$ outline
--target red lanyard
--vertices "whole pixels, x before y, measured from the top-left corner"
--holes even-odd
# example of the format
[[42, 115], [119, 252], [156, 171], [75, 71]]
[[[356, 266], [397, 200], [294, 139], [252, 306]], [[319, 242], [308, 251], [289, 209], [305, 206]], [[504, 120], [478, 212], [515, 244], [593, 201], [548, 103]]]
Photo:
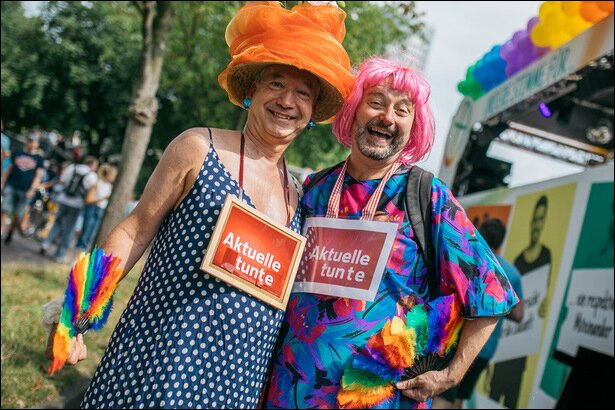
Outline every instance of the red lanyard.
[[[379, 201], [385, 186], [391, 176], [402, 164], [399, 160], [392, 164], [386, 175], [385, 175], [372, 195], [362, 213], [360, 220], [373, 220], [377, 207]], [[343, 181], [345, 176], [349, 157], [345, 162], [339, 174], [328, 203], [328, 207], [326, 217], [331, 218], [337, 218], [339, 213], [339, 205], [342, 191]]]
[[[285, 203], [287, 214], [287, 219], [286, 226], [288, 227], [290, 224], [290, 192], [289, 187], [288, 174], [286, 165], [285, 158], [283, 158], [283, 163], [284, 183]], [[241, 134], [240, 153], [239, 176], [240, 198], [243, 202], [243, 194], [244, 190], [243, 185], [244, 163], [244, 154], [245, 138], [243, 133]]]

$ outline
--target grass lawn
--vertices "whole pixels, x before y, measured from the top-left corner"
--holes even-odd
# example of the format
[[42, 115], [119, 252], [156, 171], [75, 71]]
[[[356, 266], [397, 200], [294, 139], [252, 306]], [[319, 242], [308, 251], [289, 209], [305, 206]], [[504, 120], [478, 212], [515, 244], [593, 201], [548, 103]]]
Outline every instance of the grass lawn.
[[73, 388], [77, 380], [92, 377], [106, 347], [111, 334], [136, 285], [142, 266], [140, 262], [122, 282], [115, 295], [113, 310], [106, 326], [100, 331], [89, 331], [85, 337], [85, 342], [88, 348], [88, 358], [75, 366], [66, 366], [52, 377], [47, 376], [47, 371], [51, 362], [45, 358], [47, 335], [40, 323], [42, 314], [41, 305], [64, 294], [70, 267], [51, 263], [46, 266], [34, 265], [19, 265], [11, 264], [1, 268], [1, 408], [26, 408], [57, 397]]

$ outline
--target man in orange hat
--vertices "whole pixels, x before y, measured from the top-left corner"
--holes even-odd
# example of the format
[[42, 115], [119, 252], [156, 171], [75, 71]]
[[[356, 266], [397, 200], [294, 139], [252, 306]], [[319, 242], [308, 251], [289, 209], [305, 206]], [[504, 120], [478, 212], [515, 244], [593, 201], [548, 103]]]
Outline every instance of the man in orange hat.
[[[207, 128], [190, 128], [172, 141], [151, 177], [135, 210], [113, 230], [102, 246], [103, 250], [121, 258], [126, 272], [130, 271], [152, 240], [156, 237], [140, 280], [114, 333], [84, 398], [83, 407], [214, 408], [254, 408], [258, 404], [272, 352], [282, 322], [283, 312], [199, 270], [226, 195], [235, 195], [279, 223], [299, 232], [301, 220], [298, 186], [285, 167], [284, 151], [311, 122], [326, 122], [334, 116], [354, 84], [348, 57], [341, 43], [345, 34], [343, 11], [331, 5], [321, 6], [301, 4], [288, 11], [275, 2], [248, 2], [229, 23], [226, 33], [232, 60], [218, 79], [232, 102], [248, 110], [247, 121], [242, 131]], [[80, 335], [73, 344], [68, 364], [85, 358], [83, 339]]]

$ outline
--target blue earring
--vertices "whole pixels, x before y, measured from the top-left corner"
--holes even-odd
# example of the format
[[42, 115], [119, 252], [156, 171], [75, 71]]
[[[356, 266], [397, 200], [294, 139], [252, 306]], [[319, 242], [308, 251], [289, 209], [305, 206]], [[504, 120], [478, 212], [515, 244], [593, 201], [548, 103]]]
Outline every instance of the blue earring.
[[249, 98], [244, 98], [242, 102], [244, 108], [247, 109], [250, 107], [251, 103], [251, 99]]
[[316, 124], [315, 123], [312, 119], [310, 119], [306, 127], [307, 130], [311, 130], [311, 129], [315, 128]]

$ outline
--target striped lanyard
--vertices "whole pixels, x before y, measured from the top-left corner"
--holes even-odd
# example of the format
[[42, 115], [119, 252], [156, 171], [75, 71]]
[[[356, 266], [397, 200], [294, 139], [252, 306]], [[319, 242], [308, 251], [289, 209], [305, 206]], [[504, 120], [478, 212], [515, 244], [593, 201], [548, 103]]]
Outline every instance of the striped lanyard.
[[[362, 213], [360, 220], [373, 220], [377, 207], [386, 184], [389, 179], [397, 170], [402, 164], [399, 160], [392, 164], [390, 168], [379, 184], [377, 188], [372, 195]], [[339, 174], [328, 203], [326, 218], [338, 218], [340, 201], [344, 178], [346, 173], [349, 157], [345, 162]]]

